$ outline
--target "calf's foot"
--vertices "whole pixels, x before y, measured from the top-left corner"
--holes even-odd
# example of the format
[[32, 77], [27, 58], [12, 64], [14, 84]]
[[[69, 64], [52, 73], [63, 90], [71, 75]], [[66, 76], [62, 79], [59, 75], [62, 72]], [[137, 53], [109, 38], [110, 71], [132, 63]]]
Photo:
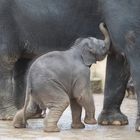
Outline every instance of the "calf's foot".
[[49, 126], [44, 128], [44, 132], [59, 132], [61, 130], [56, 126]]
[[23, 118], [23, 109], [19, 110], [16, 114], [13, 119], [13, 126], [16, 128], [25, 128], [26, 126], [26, 120], [24, 123]]
[[14, 128], [26, 128], [26, 124], [20, 123], [16, 123], [12, 125], [14, 125]]
[[84, 121], [86, 124], [96, 124], [97, 123], [96, 119], [92, 118], [85, 118]]
[[113, 111], [109, 112], [105, 111], [102, 111], [98, 118], [98, 124], [103, 125], [127, 125], [128, 123], [128, 121], [127, 116], [126, 116], [120, 112], [118, 111]]
[[77, 123], [72, 123], [71, 126], [74, 130], [75, 129], [85, 128], [85, 125], [81, 122]]

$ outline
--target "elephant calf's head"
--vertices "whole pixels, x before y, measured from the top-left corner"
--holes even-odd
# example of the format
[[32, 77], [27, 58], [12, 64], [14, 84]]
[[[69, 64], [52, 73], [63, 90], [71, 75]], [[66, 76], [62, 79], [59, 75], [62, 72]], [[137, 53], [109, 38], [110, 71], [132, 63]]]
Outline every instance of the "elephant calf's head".
[[79, 46], [81, 50], [82, 48], [82, 57], [85, 64], [89, 66], [97, 61], [100, 61], [104, 59], [106, 55], [109, 50], [110, 44], [110, 39], [109, 34], [106, 28], [105, 28], [103, 23], [102, 22], [99, 26], [99, 27], [101, 31], [105, 37], [105, 39], [103, 40], [97, 39], [93, 37], [90, 37], [77, 40], [76, 42], [79, 42], [78, 46]]

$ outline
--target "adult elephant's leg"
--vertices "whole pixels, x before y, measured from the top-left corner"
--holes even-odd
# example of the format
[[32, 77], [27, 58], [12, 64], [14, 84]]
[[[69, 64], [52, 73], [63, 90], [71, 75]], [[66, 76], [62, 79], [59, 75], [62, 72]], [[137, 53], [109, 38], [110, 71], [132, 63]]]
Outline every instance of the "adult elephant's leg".
[[[15, 25], [13, 20], [11, 19], [8, 20], [9, 16], [4, 16], [0, 16], [2, 19], [1, 18], [0, 31], [0, 119], [12, 119], [12, 118], [15, 113], [17, 109], [14, 103], [15, 103], [15, 94], [14, 96], [15, 91], [15, 87], [14, 72], [14, 66], [20, 56], [20, 52], [19, 39], [17, 34], [18, 32]], [[8, 15], [8, 13], [6, 14]]]
[[82, 108], [77, 102], [76, 99], [72, 99], [71, 98], [70, 103], [72, 114], [72, 123], [71, 127], [74, 128], [84, 128], [85, 127], [83, 123], [81, 122]]
[[136, 130], [139, 131], [140, 131], [140, 76], [139, 78], [140, 74], [140, 67], [139, 63], [140, 57], [139, 58], [135, 57], [136, 58], [131, 58], [130, 62], [132, 63], [130, 63], [131, 71], [132, 75], [135, 89], [136, 90], [138, 105], [138, 110], [136, 122]]
[[137, 108], [138, 110], [136, 122], [136, 130], [139, 131], [140, 131], [140, 38], [135, 38], [140, 36], [140, 34], [135, 34], [135, 32], [128, 32], [128, 34], [126, 36], [127, 46], [126, 51], [127, 49], [126, 53], [128, 60], [130, 64], [130, 69], [134, 84], [135, 89], [137, 96], [138, 106]]
[[14, 71], [15, 87], [15, 106], [19, 109], [21, 109], [22, 108], [24, 104], [25, 94], [26, 78], [26, 74], [28, 67], [28, 65], [31, 60], [32, 59], [19, 58], [14, 67]]
[[130, 74], [129, 73], [129, 68], [126, 59], [122, 56], [118, 54], [114, 53], [112, 53], [108, 55], [107, 61], [106, 80], [104, 98], [104, 102], [103, 109], [101, 113], [98, 118], [98, 123], [104, 125], [123, 125], [128, 124], [128, 120], [126, 116], [121, 112], [120, 107], [121, 104], [125, 94], [126, 85]]
[[14, 58], [7, 55], [9, 54], [0, 54], [0, 119], [4, 120], [8, 119], [12, 119], [14, 115], [17, 110], [17, 109], [14, 103], [14, 99], [15, 95], [14, 96], [15, 85], [13, 73], [14, 65], [17, 59], [16, 57]]

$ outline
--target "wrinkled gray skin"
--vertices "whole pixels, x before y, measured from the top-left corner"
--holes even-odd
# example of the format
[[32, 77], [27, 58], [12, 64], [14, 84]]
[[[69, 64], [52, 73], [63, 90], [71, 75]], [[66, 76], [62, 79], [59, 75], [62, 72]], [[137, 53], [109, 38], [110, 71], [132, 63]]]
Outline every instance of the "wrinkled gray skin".
[[90, 91], [90, 68], [91, 64], [101, 60], [105, 57], [109, 49], [110, 41], [108, 33], [103, 24], [101, 22], [100, 27], [101, 32], [105, 35], [105, 40], [101, 40], [91, 37], [87, 38], [83, 38], [77, 39], [73, 46], [69, 50], [65, 51], [54, 51], [41, 56], [32, 64], [29, 70], [27, 78], [26, 96], [24, 108], [17, 112], [14, 118], [13, 123], [14, 127], [19, 128], [26, 127], [26, 120], [30, 118], [36, 114], [37, 104], [43, 110], [49, 107], [49, 114], [44, 119], [44, 131], [49, 132], [56, 132], [60, 129], [57, 127], [57, 123], [60, 118], [62, 114], [69, 104], [71, 105], [72, 115], [72, 128], [82, 128], [85, 126], [81, 121], [81, 117], [82, 107], [84, 107], [86, 113], [85, 117], [84, 122], [88, 124], [96, 124], [95, 115], [95, 110], [94, 103], [92, 95]]

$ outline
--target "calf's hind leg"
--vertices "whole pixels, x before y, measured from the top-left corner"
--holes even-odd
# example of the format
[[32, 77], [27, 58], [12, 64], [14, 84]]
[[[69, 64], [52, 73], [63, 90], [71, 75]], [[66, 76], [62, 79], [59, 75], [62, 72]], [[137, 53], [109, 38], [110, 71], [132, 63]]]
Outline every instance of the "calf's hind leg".
[[35, 102], [33, 98], [32, 97], [31, 95], [30, 98], [27, 108], [25, 112], [25, 123], [23, 119], [23, 114], [24, 110], [22, 109], [17, 112], [13, 120], [13, 126], [16, 128], [25, 128], [26, 126], [26, 120], [31, 118], [37, 114], [38, 112], [39, 107], [38, 106]]
[[[48, 92], [48, 93], [46, 96], [48, 100], [47, 106], [49, 108], [49, 112], [44, 119], [44, 131], [47, 132], [58, 132], [60, 131], [57, 125], [58, 122], [62, 114], [68, 106], [69, 104], [69, 98], [67, 94], [62, 90], [60, 89], [56, 89], [56, 92], [55, 90], [54, 92], [55, 89], [51, 89], [53, 90], [53, 93], [52, 92]], [[49, 97], [51, 98], [48, 99], [48, 94], [49, 94]], [[45, 102], [44, 104], [46, 104]]]

